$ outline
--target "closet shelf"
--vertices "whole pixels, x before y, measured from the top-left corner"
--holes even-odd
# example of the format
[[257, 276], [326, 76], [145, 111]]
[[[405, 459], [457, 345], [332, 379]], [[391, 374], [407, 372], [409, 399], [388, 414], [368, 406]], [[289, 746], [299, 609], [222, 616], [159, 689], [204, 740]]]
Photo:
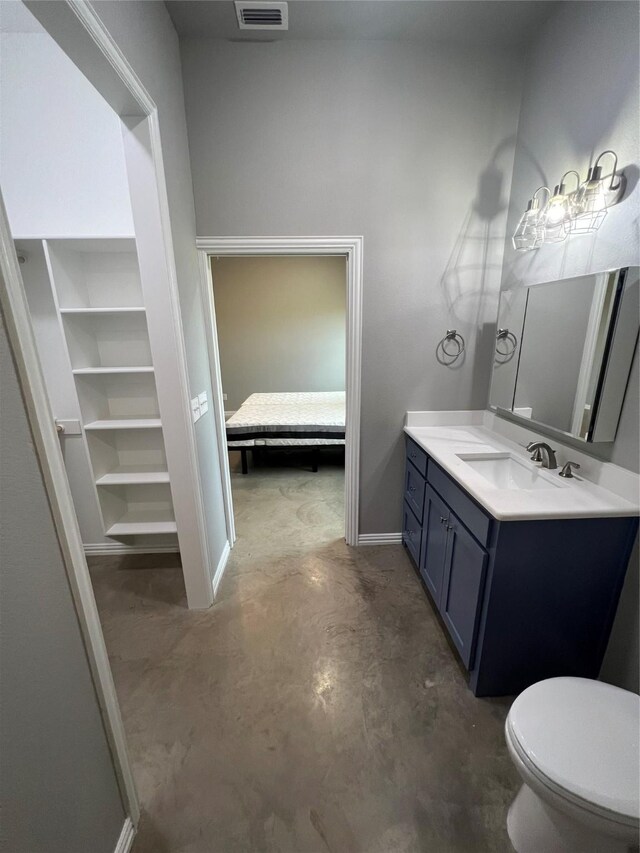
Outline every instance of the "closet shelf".
[[155, 369], [151, 366], [126, 366], [124, 367], [97, 367], [77, 368], [72, 371], [74, 375], [95, 375], [118, 374], [128, 374], [153, 373]]
[[113, 536], [155, 534], [168, 534], [177, 532], [177, 526], [175, 520], [171, 519], [161, 520], [157, 520], [157, 515], [151, 512], [134, 512], [126, 514], [117, 522], [107, 528], [106, 535]]
[[115, 470], [103, 475], [96, 480], [96, 485], [101, 486], [117, 485], [140, 484], [147, 484], [170, 483], [168, 471], [149, 470], [145, 471], [142, 466], [130, 466], [130, 470]]
[[154, 429], [161, 428], [162, 423], [160, 418], [130, 418], [126, 419], [110, 419], [93, 421], [85, 424], [84, 429], [90, 431], [99, 430], [136, 429]]
[[64, 315], [102, 315], [128, 313], [145, 313], [145, 307], [102, 307], [100, 308], [88, 307], [64, 308], [60, 307], [60, 313]]

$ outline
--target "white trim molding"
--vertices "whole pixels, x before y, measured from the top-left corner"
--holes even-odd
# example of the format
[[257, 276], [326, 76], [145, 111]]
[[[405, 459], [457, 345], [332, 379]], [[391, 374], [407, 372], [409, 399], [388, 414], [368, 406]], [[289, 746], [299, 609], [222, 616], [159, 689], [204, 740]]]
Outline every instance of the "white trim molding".
[[228, 541], [227, 541], [224, 546], [213, 577], [212, 584], [214, 599], [217, 594], [218, 588], [224, 574], [231, 551], [231, 547]]
[[113, 853], [129, 853], [132, 847], [135, 836], [135, 828], [130, 818], [126, 818], [123, 825], [122, 830]]
[[402, 532], [396, 533], [366, 534], [360, 534], [358, 538], [358, 546], [380, 545], [402, 544]]
[[228, 541], [235, 542], [231, 488], [224, 422], [224, 411], [210, 261], [210, 256], [301, 255], [341, 255], [347, 258], [347, 337], [346, 372], [346, 437], [345, 460], [345, 539], [348, 545], [358, 545], [361, 394], [362, 313], [363, 283], [363, 236], [282, 237], [197, 237], [196, 246], [200, 253], [201, 279], [206, 310], [205, 315], [209, 342], [213, 392], [221, 470], [223, 474], [223, 491], [227, 516], [227, 529], [233, 530]]

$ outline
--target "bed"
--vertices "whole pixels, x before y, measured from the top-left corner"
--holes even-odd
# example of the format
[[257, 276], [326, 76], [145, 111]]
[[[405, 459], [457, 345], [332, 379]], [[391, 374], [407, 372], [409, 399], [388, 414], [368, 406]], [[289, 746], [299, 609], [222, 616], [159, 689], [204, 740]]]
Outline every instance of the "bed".
[[345, 392], [289, 392], [285, 393], [255, 393], [249, 396], [240, 407], [226, 422], [227, 449], [240, 451], [242, 456], [242, 473], [247, 474], [247, 450], [269, 447], [311, 448], [313, 455], [313, 471], [318, 471], [319, 448], [345, 446]]

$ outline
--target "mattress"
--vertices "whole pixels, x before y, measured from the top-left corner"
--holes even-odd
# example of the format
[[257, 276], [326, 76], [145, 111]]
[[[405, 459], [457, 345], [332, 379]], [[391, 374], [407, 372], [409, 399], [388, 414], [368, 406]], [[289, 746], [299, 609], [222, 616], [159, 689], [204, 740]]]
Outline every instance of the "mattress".
[[278, 446], [307, 446], [340, 445], [345, 443], [345, 392], [289, 392], [285, 393], [253, 393], [226, 422], [227, 443], [229, 447]]

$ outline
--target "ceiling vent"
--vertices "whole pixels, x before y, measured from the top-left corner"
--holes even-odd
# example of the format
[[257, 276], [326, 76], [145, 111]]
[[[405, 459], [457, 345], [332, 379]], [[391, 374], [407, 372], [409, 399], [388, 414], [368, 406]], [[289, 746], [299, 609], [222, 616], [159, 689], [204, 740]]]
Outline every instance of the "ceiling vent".
[[246, 0], [235, 0], [235, 6], [239, 29], [244, 30], [288, 30], [288, 13], [287, 2], [265, 2]]

